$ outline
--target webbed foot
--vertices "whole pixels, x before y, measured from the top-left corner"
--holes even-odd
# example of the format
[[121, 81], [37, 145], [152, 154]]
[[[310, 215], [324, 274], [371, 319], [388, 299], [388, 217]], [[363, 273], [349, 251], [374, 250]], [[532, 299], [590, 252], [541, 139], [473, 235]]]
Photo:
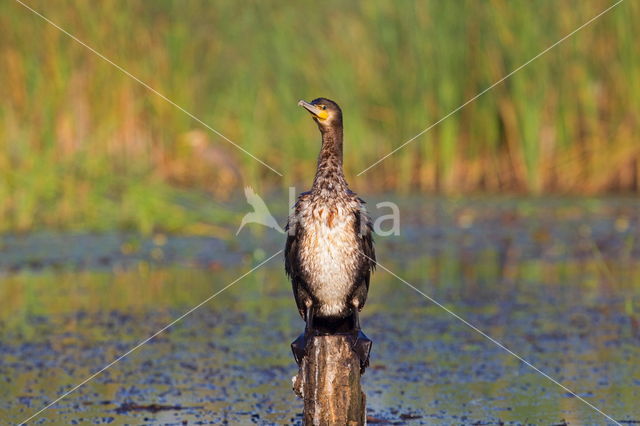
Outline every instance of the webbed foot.
[[372, 344], [372, 342], [361, 330], [356, 330], [358, 332], [351, 335], [352, 345], [352, 349], [356, 354], [360, 361], [360, 373], [364, 374], [365, 370], [369, 365], [369, 361]]
[[291, 347], [295, 361], [299, 367], [306, 352], [306, 346], [305, 333], [302, 333], [298, 338], [291, 343]]

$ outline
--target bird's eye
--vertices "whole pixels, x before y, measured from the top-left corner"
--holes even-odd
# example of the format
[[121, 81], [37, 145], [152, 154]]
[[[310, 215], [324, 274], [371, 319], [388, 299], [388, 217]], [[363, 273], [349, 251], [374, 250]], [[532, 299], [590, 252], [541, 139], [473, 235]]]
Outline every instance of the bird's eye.
[[326, 105], [322, 105], [321, 107], [324, 111], [325, 110], [327, 109]]

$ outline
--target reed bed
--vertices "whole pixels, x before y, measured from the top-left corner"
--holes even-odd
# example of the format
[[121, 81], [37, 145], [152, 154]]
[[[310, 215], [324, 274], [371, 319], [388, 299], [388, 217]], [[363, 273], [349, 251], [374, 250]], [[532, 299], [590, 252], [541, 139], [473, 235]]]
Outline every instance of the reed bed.
[[307, 115], [295, 105], [299, 98], [329, 97], [339, 102], [345, 112], [345, 164], [349, 177], [359, 191], [419, 191], [444, 194], [489, 193], [557, 193], [594, 194], [640, 190], [640, 146], [638, 142], [640, 93], [640, 44], [634, 22], [640, 22], [640, 2], [627, 1], [358, 178], [356, 174], [612, 4], [604, 0], [525, 0], [394, 2], [289, 2], [121, 1], [57, 3], [29, 0], [28, 4], [285, 175], [281, 178], [15, 2], [0, 3], [0, 231], [24, 231], [40, 227], [96, 229], [130, 228], [147, 232], [157, 228], [207, 230], [207, 214], [225, 215], [224, 208], [211, 203], [206, 212], [193, 212], [191, 194], [209, 192], [219, 200], [241, 193], [242, 185], [271, 190], [312, 179], [319, 139]]

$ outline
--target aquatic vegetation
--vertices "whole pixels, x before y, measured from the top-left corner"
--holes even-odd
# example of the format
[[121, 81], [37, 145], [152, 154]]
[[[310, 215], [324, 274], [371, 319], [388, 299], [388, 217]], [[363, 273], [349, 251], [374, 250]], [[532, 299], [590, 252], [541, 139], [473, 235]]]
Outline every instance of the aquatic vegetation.
[[311, 180], [317, 149], [311, 130], [295, 105], [297, 99], [327, 96], [343, 104], [347, 121], [345, 161], [349, 179], [360, 192], [378, 189], [456, 194], [473, 192], [590, 193], [639, 190], [640, 177], [639, 123], [633, 109], [640, 104], [640, 49], [632, 22], [640, 21], [640, 3], [628, 0], [358, 179], [356, 174], [612, 4], [606, 0], [556, 2], [552, 0], [417, 2], [401, 6], [383, 1], [298, 3], [276, 2], [225, 3], [156, 1], [104, 2], [94, 6], [78, 0], [62, 7], [50, 2], [32, 0], [27, 3], [255, 155], [286, 173], [282, 179], [18, 4], [4, 1], [0, 9], [0, 231], [51, 227], [93, 229], [114, 228], [183, 230], [202, 221], [177, 201], [176, 192], [204, 189], [218, 198], [241, 192], [243, 182], [262, 190]]

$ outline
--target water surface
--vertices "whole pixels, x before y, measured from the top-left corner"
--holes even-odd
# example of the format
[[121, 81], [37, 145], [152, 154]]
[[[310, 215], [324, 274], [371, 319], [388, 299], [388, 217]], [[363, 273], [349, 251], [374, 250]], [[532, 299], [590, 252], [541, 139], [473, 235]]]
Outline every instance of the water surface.
[[[385, 267], [494, 338], [616, 420], [640, 422], [640, 263], [640, 202], [628, 199], [586, 200], [475, 200], [405, 199], [402, 203], [401, 236], [377, 238], [378, 258]], [[0, 248], [0, 417], [10, 423], [20, 422], [280, 249], [283, 237], [275, 232], [256, 229], [231, 242], [205, 238], [165, 236], [39, 234], [28, 236], [4, 236]], [[302, 404], [291, 391], [291, 378], [297, 371], [288, 345], [303, 328], [283, 271], [282, 258], [278, 257], [240, 281], [37, 417], [34, 423], [123, 423], [268, 424], [299, 423]], [[606, 424], [608, 419], [379, 267], [362, 318], [363, 328], [374, 342], [371, 365], [363, 378], [370, 423], [409, 424]]]

